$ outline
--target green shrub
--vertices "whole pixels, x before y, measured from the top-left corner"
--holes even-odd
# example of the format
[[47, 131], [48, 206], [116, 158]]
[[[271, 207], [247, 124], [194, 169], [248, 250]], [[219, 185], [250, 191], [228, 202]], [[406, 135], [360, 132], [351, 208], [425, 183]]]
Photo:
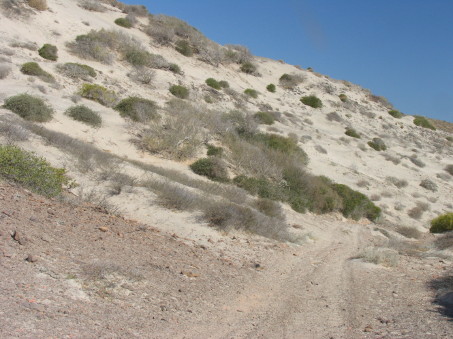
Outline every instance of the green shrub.
[[181, 73], [181, 68], [177, 64], [171, 63], [173, 64], [170, 64], [168, 68], [172, 73], [179, 74]]
[[334, 190], [339, 194], [343, 201], [343, 206], [341, 211], [345, 217], [349, 217], [355, 220], [365, 217], [372, 221], [376, 221], [380, 217], [381, 213], [381, 209], [377, 206], [363, 194], [359, 192], [353, 190], [347, 186], [342, 184], [333, 184]]
[[272, 92], [270, 93], [275, 93], [276, 91], [276, 86], [274, 84], [270, 84], [266, 86], [267, 91]]
[[157, 106], [155, 102], [150, 100], [138, 97], [130, 97], [120, 101], [118, 105], [114, 109], [120, 112], [120, 114], [123, 118], [127, 117], [134, 121], [144, 123], [159, 117], [157, 110]]
[[297, 155], [301, 158], [298, 159], [305, 163], [308, 158], [306, 154], [297, 144], [297, 139], [290, 137], [286, 137], [275, 134], [258, 133], [251, 137], [251, 140], [259, 142], [263, 144], [267, 147], [274, 150], [278, 151], [284, 154]]
[[254, 116], [255, 120], [262, 124], [271, 125], [275, 122], [275, 116], [270, 112], [257, 112]]
[[183, 99], [184, 99], [188, 98], [189, 94], [189, 90], [185, 87], [180, 85], [172, 85], [169, 89], [170, 93], [176, 97]]
[[352, 128], [346, 128], [345, 134], [351, 137], [356, 138], [361, 138], [360, 134], [354, 129]]
[[175, 50], [179, 52], [181, 54], [185, 56], [189, 57], [193, 56], [194, 52], [193, 49], [190, 44], [187, 40], [178, 40], [175, 44]]
[[379, 138], [373, 138], [373, 140], [368, 142], [368, 145], [377, 151], [385, 151], [387, 148], [383, 140]]
[[6, 179], [17, 183], [37, 193], [50, 197], [58, 195], [62, 192], [62, 186], [68, 183], [68, 179], [65, 175], [65, 170], [51, 167], [47, 161], [42, 158], [36, 156], [32, 153], [23, 150], [16, 146], [0, 146], [0, 176]]
[[421, 116], [416, 116], [413, 121], [413, 123], [417, 126], [424, 127], [422, 128], [427, 128], [432, 130], [436, 130], [436, 129], [425, 117]]
[[305, 96], [300, 99], [302, 103], [313, 108], [320, 108], [324, 105], [322, 105], [322, 101], [317, 97], [313, 95], [309, 95], [311, 96]]
[[230, 87], [228, 82], [224, 80], [222, 80], [217, 83], [219, 84], [221, 88], [228, 88]]
[[347, 98], [346, 94], [343, 94], [343, 93], [339, 95], [339, 99], [343, 102], [347, 102], [348, 100], [348, 96]]
[[246, 62], [242, 64], [240, 68], [241, 71], [247, 74], [252, 74], [256, 73], [257, 69], [256, 65], [250, 62]]
[[133, 26], [131, 21], [126, 18], [118, 18], [113, 22], [116, 24], [122, 27], [127, 28], [131, 28]]
[[245, 94], [250, 97], [255, 98], [259, 97], [258, 96], [258, 92], [256, 90], [248, 88], [249, 89], [244, 90], [244, 94]]
[[46, 122], [51, 120], [53, 113], [53, 109], [47, 105], [45, 103], [42, 99], [26, 94], [22, 94], [7, 98], [5, 101], [4, 108], [8, 109], [22, 117], [23, 119], [36, 122]]
[[432, 220], [431, 223], [430, 232], [433, 233], [441, 233], [453, 230], [453, 213], [451, 212], [440, 216]]
[[115, 92], [109, 90], [102, 86], [96, 84], [92, 84], [84, 83], [79, 93], [81, 96], [87, 99], [95, 101], [103, 105], [108, 107], [112, 107], [118, 101], [117, 96]]
[[404, 114], [397, 110], [390, 110], [389, 109], [388, 114], [395, 118], [399, 119], [403, 117], [404, 115]]
[[64, 63], [66, 64], [59, 65], [57, 66], [57, 70], [61, 73], [71, 78], [76, 79], [88, 80], [97, 76], [96, 72], [93, 68], [89, 66], [84, 64], [74, 63]]
[[222, 88], [219, 82], [213, 78], [207, 78], [209, 79], [205, 79], [207, 80], [205, 81], [207, 85], [217, 90], [220, 90]]
[[27, 62], [22, 65], [20, 71], [24, 74], [28, 75], [37, 76], [44, 81], [49, 82], [54, 82], [55, 78], [49, 73], [43, 70], [40, 66], [40, 65], [35, 62]]
[[58, 58], [58, 50], [56, 46], [49, 44], [44, 44], [38, 51], [39, 55], [45, 59], [53, 61], [56, 61]]
[[127, 62], [136, 67], [147, 67], [151, 65], [152, 61], [152, 54], [140, 48], [137, 48], [133, 47], [135, 48], [130, 48], [126, 50], [123, 51], [124, 58]]
[[208, 144], [207, 147], [207, 155], [210, 156], [222, 156], [223, 152], [223, 148]]
[[447, 141], [452, 142], [453, 142], [453, 137], [449, 136], [447, 136], [446, 139]]
[[79, 121], [91, 126], [96, 127], [100, 127], [102, 123], [102, 120], [99, 114], [95, 112], [86, 106], [82, 105], [79, 105], [71, 107], [70, 108], [66, 110], [65, 114], [77, 121]]
[[258, 178], [248, 177], [244, 175], [239, 175], [233, 179], [233, 183], [239, 187], [247, 191], [251, 194], [262, 198], [274, 200], [287, 201], [285, 194], [280, 187], [269, 180], [264, 178]]
[[279, 83], [283, 88], [288, 89], [292, 89], [302, 82], [303, 80], [302, 76], [295, 74], [289, 75], [291, 74], [284, 74], [282, 75], [279, 80]]
[[216, 157], [204, 158], [198, 160], [189, 166], [193, 172], [199, 175], [205, 176], [212, 180], [219, 181], [226, 181], [228, 180], [226, 168], [223, 162], [219, 158]]

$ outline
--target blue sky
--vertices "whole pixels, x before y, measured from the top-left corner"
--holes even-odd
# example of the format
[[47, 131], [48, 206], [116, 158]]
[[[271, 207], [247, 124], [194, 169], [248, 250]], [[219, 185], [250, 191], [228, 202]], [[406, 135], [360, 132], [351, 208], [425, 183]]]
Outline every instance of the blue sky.
[[146, 5], [152, 14], [164, 14], [178, 17], [200, 30], [209, 38], [221, 44], [239, 44], [247, 46], [254, 55], [283, 60], [288, 63], [312, 68], [316, 71], [334, 78], [347, 80], [369, 89], [375, 94], [385, 96], [396, 108], [405, 113], [414, 115], [418, 114], [453, 122], [453, 0], [344, 0], [235, 0], [223, 1], [201, 0], [126, 0], [125, 3]]

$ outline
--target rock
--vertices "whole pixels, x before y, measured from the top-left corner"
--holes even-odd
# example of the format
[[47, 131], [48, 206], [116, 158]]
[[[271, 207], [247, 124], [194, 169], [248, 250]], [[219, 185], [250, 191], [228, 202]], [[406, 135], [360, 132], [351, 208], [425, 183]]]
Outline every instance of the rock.
[[38, 260], [36, 256], [29, 254], [25, 260], [28, 262], [34, 263], [35, 262]]
[[367, 325], [364, 329], [363, 331], [366, 332], [372, 332], [373, 331], [373, 327], [371, 325]]
[[109, 228], [104, 226], [102, 226], [98, 228], [101, 232], [108, 232], [109, 230]]
[[16, 231], [14, 231], [12, 235], [12, 238], [16, 241], [21, 245], [25, 245], [26, 241], [26, 239], [20, 232]]
[[181, 271], [181, 275], [184, 275], [190, 278], [194, 278], [199, 277], [199, 274], [188, 271]]
[[437, 296], [437, 303], [448, 308], [452, 308], [453, 310], [453, 291], [449, 291], [451, 292], [444, 293]]

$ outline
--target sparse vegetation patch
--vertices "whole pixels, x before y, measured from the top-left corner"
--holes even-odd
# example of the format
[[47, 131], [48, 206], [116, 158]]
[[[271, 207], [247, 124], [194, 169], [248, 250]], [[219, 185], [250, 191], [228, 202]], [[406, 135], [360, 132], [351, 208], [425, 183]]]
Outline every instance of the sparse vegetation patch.
[[413, 121], [413, 123], [417, 126], [418, 126], [429, 129], [433, 130], [437, 130], [436, 129], [429, 121], [429, 120], [422, 116], [416, 116]]
[[86, 106], [84, 105], [79, 105], [71, 107], [64, 113], [67, 115], [74, 119], [74, 120], [82, 122], [93, 127], [100, 127], [102, 123], [102, 120], [100, 115]]
[[36, 76], [46, 82], [54, 82], [55, 78], [49, 73], [45, 71], [35, 62], [28, 62], [24, 64], [23, 64], [20, 69], [22, 73], [27, 75]]
[[119, 26], [126, 28], [130, 28], [134, 26], [133, 25], [131, 21], [127, 18], [118, 18], [113, 22]]
[[256, 90], [248, 88], [249, 89], [244, 90], [244, 94], [245, 94], [250, 97], [253, 98], [257, 98], [259, 93]]
[[104, 87], [96, 84], [92, 84], [84, 83], [79, 93], [81, 96], [87, 99], [95, 101], [105, 106], [110, 107], [114, 105], [118, 101], [117, 96], [115, 92], [111, 91]]
[[7, 98], [5, 101], [4, 108], [8, 109], [20, 116], [26, 120], [37, 122], [46, 122], [51, 120], [53, 115], [53, 109], [47, 105], [45, 103], [42, 99], [32, 96], [28, 94], [20, 94], [15, 96]]
[[389, 115], [390, 115], [395, 118], [399, 119], [403, 117], [404, 115], [404, 114], [397, 110], [390, 110], [388, 111]]
[[183, 99], [184, 99], [188, 98], [189, 94], [189, 90], [185, 87], [180, 85], [172, 85], [169, 90], [171, 94], [178, 98]]
[[65, 170], [52, 167], [45, 159], [38, 157], [32, 153], [25, 151], [18, 147], [10, 145], [4, 146], [0, 145], [0, 176], [6, 179], [17, 183], [37, 193], [48, 197], [52, 197], [61, 194], [63, 185], [68, 184], [68, 179], [65, 174]]
[[321, 100], [317, 97], [313, 95], [309, 95], [311, 96], [305, 96], [300, 99], [300, 101], [304, 104], [313, 108], [321, 108], [323, 105]]
[[115, 107], [115, 110], [119, 111], [121, 116], [129, 118], [136, 122], [140, 122], [145, 123], [151, 120], [158, 118], [159, 116], [157, 112], [157, 106], [155, 102], [150, 100], [138, 97], [130, 97], [120, 101]]
[[346, 128], [345, 134], [348, 136], [355, 138], [361, 138], [360, 134], [354, 129], [352, 128]]
[[267, 90], [268, 91], [272, 93], [275, 93], [276, 91], [276, 86], [273, 84], [269, 84], [269, 86], [268, 84], [266, 88]]
[[56, 46], [49, 44], [44, 44], [38, 51], [39, 55], [45, 59], [53, 61], [56, 61], [58, 58], [58, 50]]
[[368, 144], [369, 146], [377, 151], [384, 151], [388, 148], [387, 147], [382, 139], [378, 138], [373, 138], [373, 140], [368, 142]]
[[430, 232], [433, 233], [441, 233], [449, 231], [453, 231], [453, 213], [451, 212], [440, 216], [432, 220], [431, 223]]
[[89, 66], [84, 64], [74, 63], [66, 63], [57, 66], [57, 70], [62, 74], [68, 77], [75, 79], [81, 79], [86, 81], [91, 79], [92, 78], [96, 77], [96, 72], [93, 68]]

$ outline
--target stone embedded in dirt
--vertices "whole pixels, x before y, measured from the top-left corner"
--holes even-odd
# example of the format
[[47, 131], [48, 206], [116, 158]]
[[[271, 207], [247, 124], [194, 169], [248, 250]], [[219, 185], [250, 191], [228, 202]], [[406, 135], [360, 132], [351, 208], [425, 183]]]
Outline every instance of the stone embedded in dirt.
[[372, 332], [373, 331], [373, 327], [371, 325], [367, 325], [364, 329], [363, 331], [366, 332]]
[[14, 231], [12, 235], [12, 238], [16, 241], [21, 245], [25, 245], [26, 241], [27, 242], [26, 238], [22, 235], [23, 234], [17, 231]]
[[38, 260], [36, 256], [29, 254], [26, 259], [27, 262], [29, 262], [33, 263], [37, 261]]
[[453, 309], [453, 291], [449, 291], [449, 292], [442, 294], [437, 297], [437, 301], [439, 304]]
[[199, 277], [199, 274], [193, 272], [187, 271], [181, 271], [181, 275], [184, 275], [190, 278], [195, 278]]
[[100, 231], [104, 232], [108, 232], [109, 230], [109, 228], [104, 226], [102, 226], [98, 228]]

